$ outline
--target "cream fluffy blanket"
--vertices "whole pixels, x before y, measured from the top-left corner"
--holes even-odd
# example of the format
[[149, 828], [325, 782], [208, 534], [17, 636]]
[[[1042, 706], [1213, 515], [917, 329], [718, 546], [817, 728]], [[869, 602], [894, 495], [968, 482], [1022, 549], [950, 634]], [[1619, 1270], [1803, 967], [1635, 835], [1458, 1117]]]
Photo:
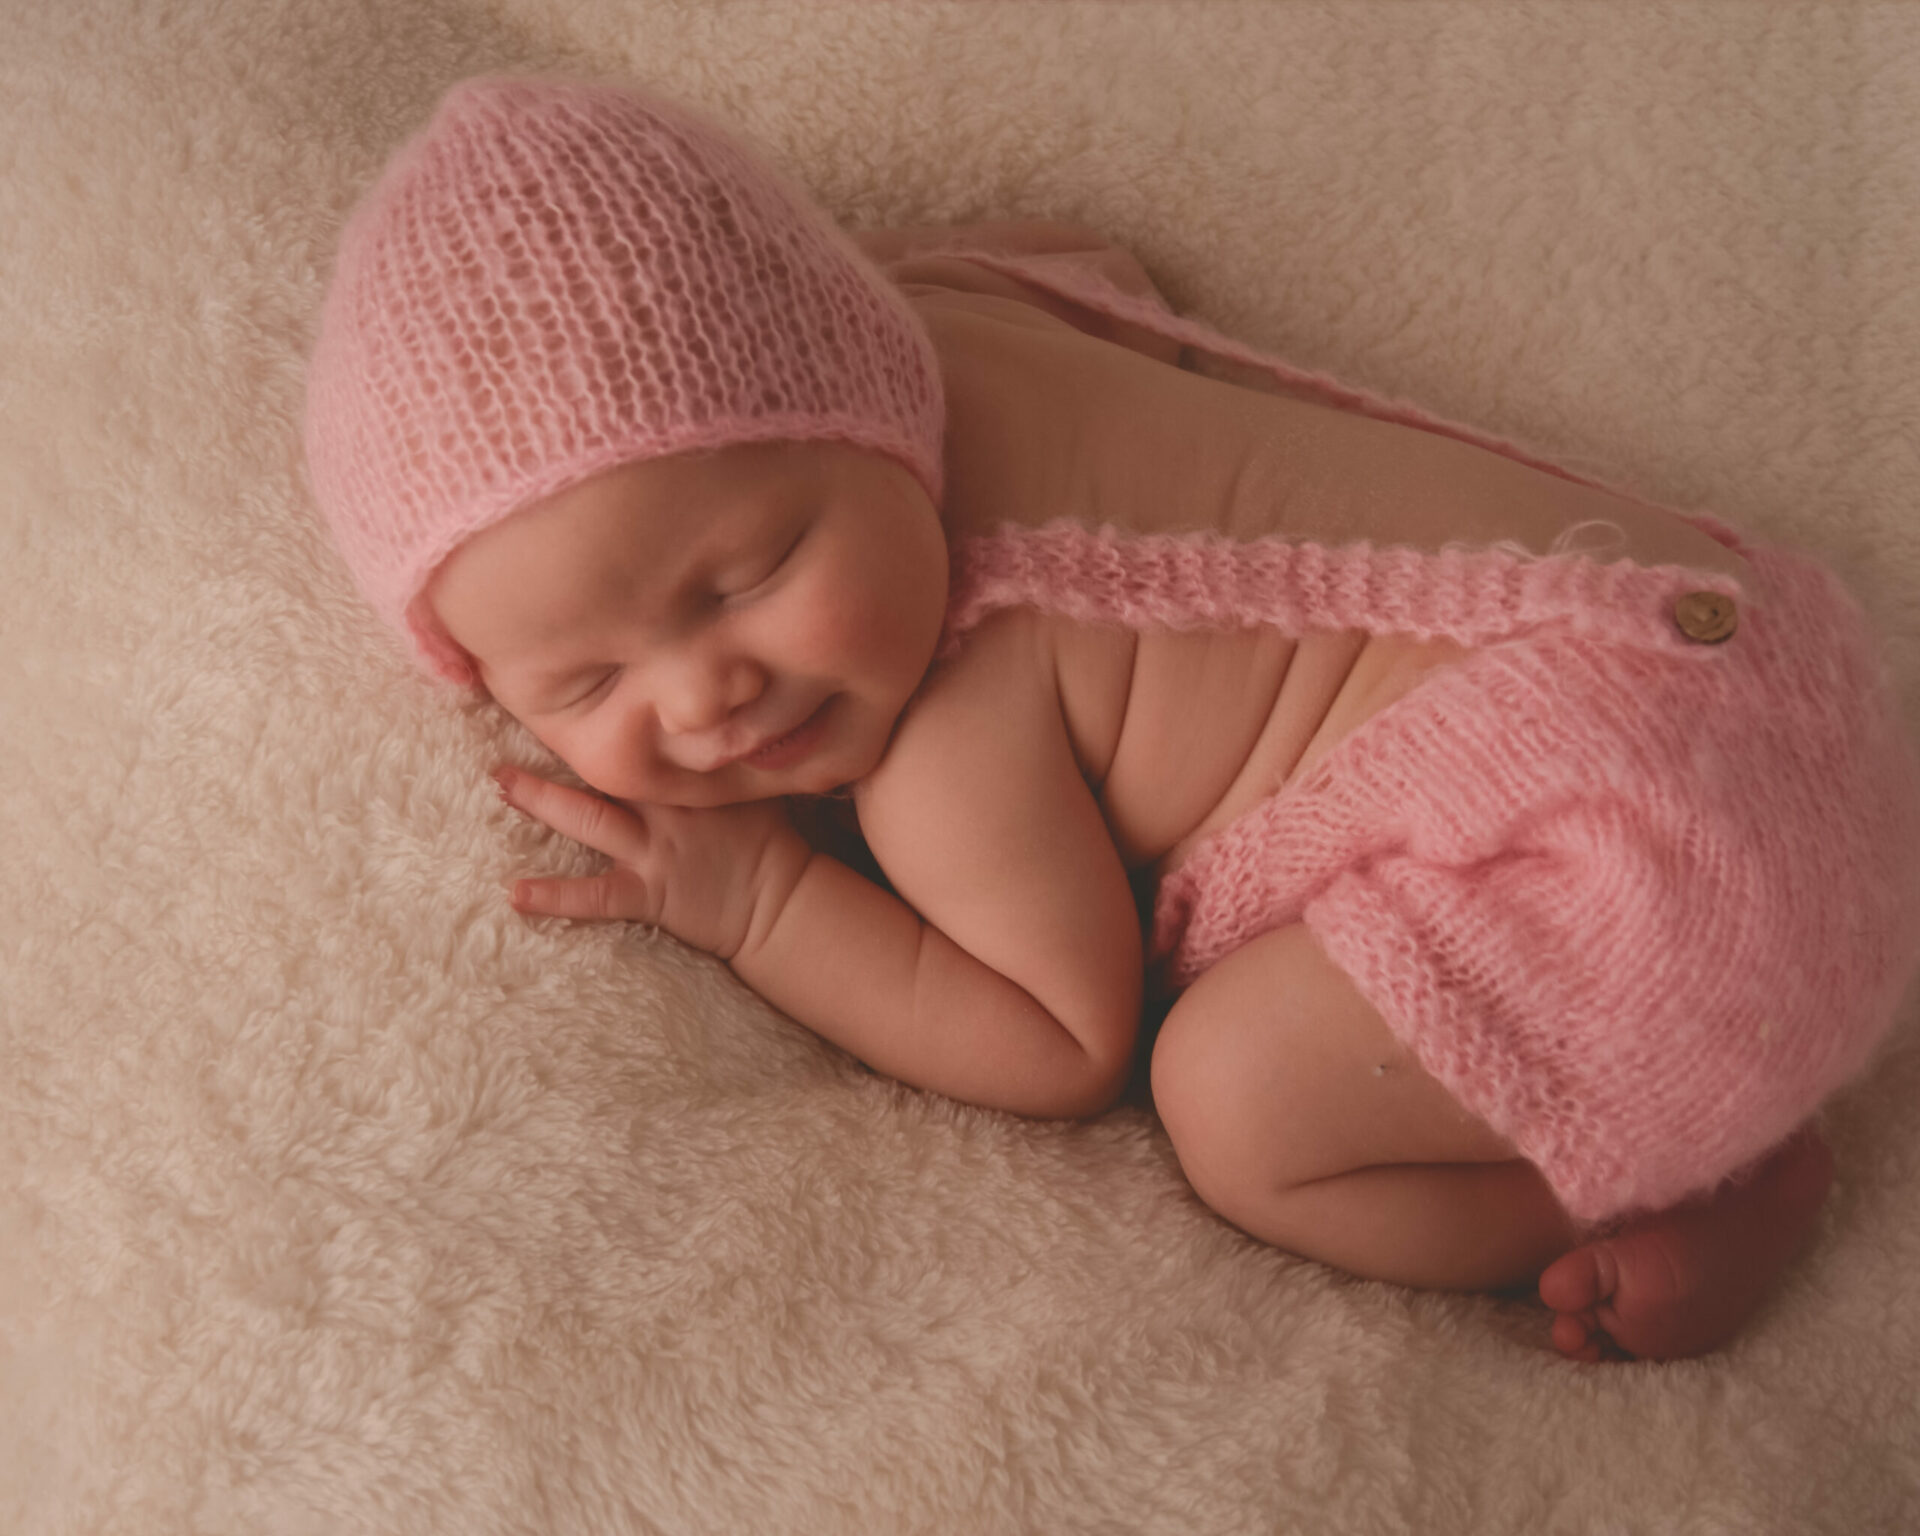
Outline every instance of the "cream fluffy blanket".
[[668, 0], [7, 0], [0, 8], [0, 735], [0, 1530], [25, 1533], [1124, 1532], [1887, 1531], [1920, 1529], [1920, 1043], [1909, 1026], [1831, 1116], [1842, 1178], [1815, 1245], [1737, 1347], [1700, 1363], [1587, 1370], [1553, 1357], [1536, 1307], [1361, 1284], [1242, 1240], [1191, 1199], [1151, 1118], [1125, 1109], [1091, 1125], [1031, 1124], [921, 1096], [870, 1076], [664, 937], [519, 920], [500, 887], [509, 873], [587, 862], [497, 805], [484, 770], [529, 743], [415, 681], [361, 608], [316, 526], [297, 458], [303, 358], [337, 230], [351, 198], [454, 78], [496, 68], [584, 69], [654, 80], [745, 125], [851, 223], [1053, 214], [1096, 224], [1139, 253], [1179, 306], [1304, 362], [1824, 554], [1883, 623], [1903, 697], [1920, 707], [1920, 7], [1859, 3], [672, 3]]

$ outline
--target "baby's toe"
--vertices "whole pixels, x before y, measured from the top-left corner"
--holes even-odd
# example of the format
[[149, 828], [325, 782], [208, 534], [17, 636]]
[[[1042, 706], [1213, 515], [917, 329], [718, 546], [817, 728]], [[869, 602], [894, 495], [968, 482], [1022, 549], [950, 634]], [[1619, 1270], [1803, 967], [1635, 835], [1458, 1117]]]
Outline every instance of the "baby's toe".
[[1559, 1313], [1570, 1314], [1590, 1309], [1612, 1294], [1617, 1278], [1614, 1258], [1604, 1243], [1594, 1243], [1575, 1249], [1557, 1260], [1542, 1273], [1538, 1285], [1538, 1292], [1543, 1303]]
[[1570, 1359], [1587, 1363], [1597, 1363], [1603, 1358], [1603, 1341], [1596, 1332], [1592, 1312], [1561, 1312], [1555, 1316], [1551, 1329], [1551, 1340], [1556, 1350]]

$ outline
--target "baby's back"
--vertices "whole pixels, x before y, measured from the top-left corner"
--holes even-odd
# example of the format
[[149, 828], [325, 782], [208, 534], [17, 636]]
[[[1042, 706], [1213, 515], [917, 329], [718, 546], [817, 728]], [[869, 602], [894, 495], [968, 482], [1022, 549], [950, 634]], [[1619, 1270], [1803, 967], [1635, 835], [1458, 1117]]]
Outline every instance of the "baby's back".
[[[1432, 433], [1201, 376], [1085, 336], [1065, 323], [1011, 300], [927, 290], [914, 295], [941, 351], [949, 397], [947, 522], [956, 541], [1009, 524], [1036, 526], [1059, 519], [1141, 535], [1216, 532], [1241, 541], [1270, 536], [1334, 546], [1364, 541], [1429, 550], [1507, 542], [1541, 554], [1578, 523], [1605, 522], [1578, 539], [1600, 557], [1747, 574], [1735, 553], [1683, 519]], [[1290, 636], [1268, 628], [1178, 632], [1080, 623], [1019, 609], [985, 622], [954, 665], [1000, 674], [994, 697], [1035, 697], [1017, 684], [1023, 671], [1051, 668], [1074, 749], [1128, 868], [1173, 867], [1194, 844], [1285, 786], [1432, 669], [1468, 654], [1459, 643], [1347, 630]]]

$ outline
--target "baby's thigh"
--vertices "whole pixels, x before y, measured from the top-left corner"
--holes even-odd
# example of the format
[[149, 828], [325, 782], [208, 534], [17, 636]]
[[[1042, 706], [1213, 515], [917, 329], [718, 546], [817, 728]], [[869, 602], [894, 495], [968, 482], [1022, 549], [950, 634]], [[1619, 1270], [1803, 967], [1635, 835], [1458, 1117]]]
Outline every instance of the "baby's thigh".
[[1150, 1072], [1155, 1104], [1188, 1176], [1204, 1198], [1251, 1179], [1265, 1188], [1283, 1188], [1379, 1164], [1490, 1162], [1517, 1158], [1514, 1148], [1461, 1106], [1412, 1056], [1302, 924], [1265, 933], [1222, 960], [1185, 990], [1169, 1013], [1154, 1046]]

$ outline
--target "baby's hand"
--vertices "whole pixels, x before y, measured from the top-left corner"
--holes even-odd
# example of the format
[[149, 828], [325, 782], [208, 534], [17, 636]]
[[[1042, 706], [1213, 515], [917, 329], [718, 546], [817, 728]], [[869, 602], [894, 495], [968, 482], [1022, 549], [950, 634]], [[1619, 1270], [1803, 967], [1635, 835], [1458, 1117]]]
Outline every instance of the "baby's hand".
[[566, 836], [609, 856], [613, 867], [593, 877], [516, 880], [512, 904], [524, 913], [590, 920], [627, 920], [660, 925], [684, 941], [730, 962], [745, 944], [770, 928], [812, 854], [778, 801], [763, 801], [705, 809], [631, 804], [553, 782], [519, 769], [502, 768], [494, 775], [508, 804]]

